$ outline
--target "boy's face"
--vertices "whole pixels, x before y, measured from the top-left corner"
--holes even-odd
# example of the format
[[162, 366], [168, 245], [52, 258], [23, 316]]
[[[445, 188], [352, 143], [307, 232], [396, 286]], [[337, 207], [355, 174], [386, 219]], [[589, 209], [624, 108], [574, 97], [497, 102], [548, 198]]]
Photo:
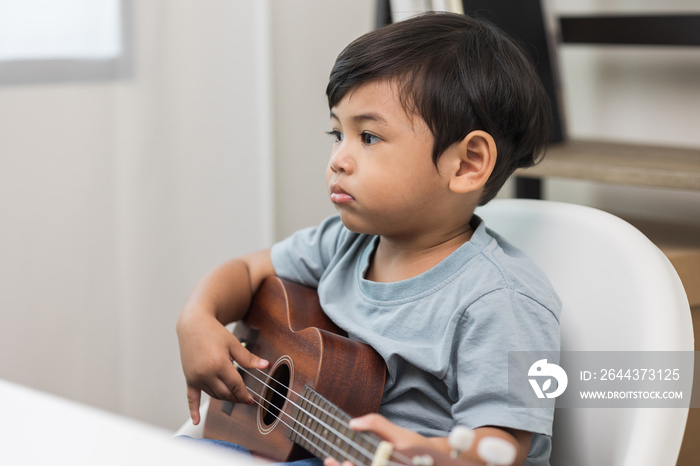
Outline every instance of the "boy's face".
[[442, 202], [449, 191], [446, 178], [439, 173], [432, 161], [433, 136], [423, 119], [416, 115], [409, 115], [400, 104], [395, 87], [391, 82], [379, 81], [365, 84], [350, 92], [331, 111], [331, 122], [334, 141], [326, 176], [331, 201], [335, 204], [346, 227], [355, 232], [398, 237], [411, 237], [434, 228], [449, 203]]

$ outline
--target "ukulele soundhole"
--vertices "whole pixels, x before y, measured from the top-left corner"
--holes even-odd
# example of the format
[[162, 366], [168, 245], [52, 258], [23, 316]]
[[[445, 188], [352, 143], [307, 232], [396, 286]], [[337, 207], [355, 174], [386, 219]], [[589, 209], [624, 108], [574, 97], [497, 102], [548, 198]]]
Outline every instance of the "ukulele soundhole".
[[262, 405], [259, 409], [258, 426], [262, 433], [268, 433], [274, 428], [283, 413], [284, 406], [287, 399], [293, 376], [293, 367], [291, 358], [284, 356], [275, 363], [266, 384], [263, 394], [263, 401]]

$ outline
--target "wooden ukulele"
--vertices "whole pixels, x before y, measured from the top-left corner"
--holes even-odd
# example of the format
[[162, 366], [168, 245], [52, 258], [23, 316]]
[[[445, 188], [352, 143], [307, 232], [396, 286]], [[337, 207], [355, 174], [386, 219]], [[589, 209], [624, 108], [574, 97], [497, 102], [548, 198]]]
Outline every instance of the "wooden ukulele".
[[255, 455], [275, 461], [291, 461], [312, 456], [321, 458], [332, 457], [341, 462], [348, 460], [357, 465], [403, 464], [440, 465], [458, 462], [440, 453], [427, 455], [423, 452], [394, 452], [392, 446], [374, 434], [354, 431], [347, 426], [350, 418], [378, 411], [385, 380], [385, 366], [380, 356], [370, 347], [346, 338], [341, 330], [328, 319], [321, 309], [316, 291], [272, 276], [265, 280], [256, 294], [246, 318], [235, 326], [234, 334], [253, 353], [270, 361], [270, 368], [267, 372], [239, 368], [245, 384], [256, 400], [255, 405], [237, 404], [211, 399], [204, 427], [204, 437], [232, 442], [246, 447]]

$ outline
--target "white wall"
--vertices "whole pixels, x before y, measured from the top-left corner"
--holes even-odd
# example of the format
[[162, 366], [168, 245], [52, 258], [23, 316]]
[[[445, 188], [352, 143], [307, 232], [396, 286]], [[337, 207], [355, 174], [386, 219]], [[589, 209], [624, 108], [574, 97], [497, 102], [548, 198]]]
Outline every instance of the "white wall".
[[226, 0], [176, 2], [164, 1], [134, 2], [135, 76], [120, 82], [0, 87], [0, 377], [174, 428], [185, 419], [187, 411], [174, 329], [175, 319], [195, 281], [207, 270], [228, 257], [267, 245], [272, 239], [270, 152], [272, 147], [270, 129], [269, 13], [266, 2], [230, 2]]
[[111, 120], [115, 103], [113, 93], [101, 86], [65, 86], [54, 89], [42, 86], [33, 88], [0, 88], [0, 232], [0, 376], [64, 394], [70, 394], [113, 408], [119, 404], [117, 393], [109, 384], [116, 384], [121, 368], [117, 352], [119, 341], [118, 288], [119, 279], [116, 231], [118, 224], [115, 202], [114, 157], [113, 145], [116, 139], [112, 125], [104, 123]]
[[276, 238], [282, 238], [301, 228], [317, 224], [324, 217], [333, 213], [334, 209], [328, 198], [325, 183], [325, 168], [330, 155], [331, 139], [325, 132], [330, 130], [329, 112], [325, 91], [329, 75], [336, 57], [348, 43], [374, 27], [375, 0], [332, 1], [314, 0], [298, 0], [291, 2], [279, 1], [273, 2], [272, 25], [274, 76], [275, 165], [276, 205]]

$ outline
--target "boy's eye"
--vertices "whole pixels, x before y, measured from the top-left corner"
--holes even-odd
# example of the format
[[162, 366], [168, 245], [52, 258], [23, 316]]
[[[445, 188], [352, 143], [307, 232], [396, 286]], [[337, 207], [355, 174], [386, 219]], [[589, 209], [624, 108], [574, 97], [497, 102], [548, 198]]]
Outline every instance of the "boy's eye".
[[361, 137], [363, 144], [367, 145], [371, 145], [376, 143], [382, 140], [378, 137], [372, 134], [365, 132], [361, 133]]
[[329, 131], [326, 133], [334, 137], [334, 142], [340, 142], [343, 140], [343, 136], [341, 132], [337, 130], [331, 130], [333, 131]]

